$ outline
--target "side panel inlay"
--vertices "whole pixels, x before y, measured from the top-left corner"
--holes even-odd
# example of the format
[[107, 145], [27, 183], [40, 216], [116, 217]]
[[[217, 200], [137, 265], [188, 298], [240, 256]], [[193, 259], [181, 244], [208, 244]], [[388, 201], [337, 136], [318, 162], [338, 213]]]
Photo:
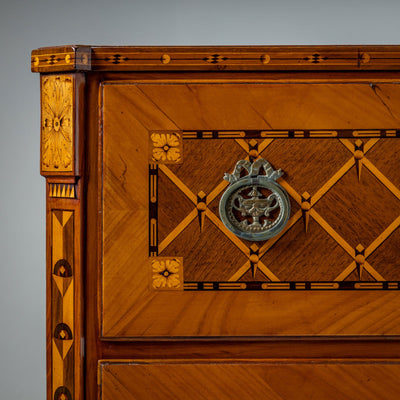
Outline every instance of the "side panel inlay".
[[72, 172], [74, 160], [74, 111], [73, 107], [74, 91], [74, 77], [71, 75], [51, 75], [41, 77], [41, 170], [44, 172]]
[[74, 393], [74, 343], [75, 339], [74, 334], [74, 318], [75, 314], [74, 303], [74, 211], [54, 210], [51, 213], [51, 255], [52, 275], [51, 296], [52, 312], [51, 310], [52, 319], [51, 323], [53, 335], [52, 342], [52, 391], [54, 400], [72, 399], [71, 393]]
[[76, 186], [73, 184], [64, 184], [62, 183], [58, 184], [54, 183], [50, 183], [49, 186], [49, 197], [60, 198], [66, 198], [75, 199], [76, 197]]

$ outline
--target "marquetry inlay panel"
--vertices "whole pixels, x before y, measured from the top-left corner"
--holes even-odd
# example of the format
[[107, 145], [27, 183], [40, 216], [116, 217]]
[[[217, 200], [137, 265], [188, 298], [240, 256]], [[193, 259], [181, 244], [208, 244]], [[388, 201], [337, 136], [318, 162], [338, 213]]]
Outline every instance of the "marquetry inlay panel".
[[41, 77], [41, 114], [41, 170], [44, 172], [72, 172], [74, 159], [74, 106], [73, 102], [74, 94], [74, 79], [73, 75], [50, 75]]
[[74, 349], [75, 337], [74, 282], [74, 211], [52, 210], [51, 215], [51, 263], [52, 267], [51, 290], [51, 302], [52, 306], [51, 317], [52, 345], [51, 361], [52, 365], [52, 391], [54, 400], [72, 400], [74, 391], [74, 370], [75, 358]]
[[152, 132], [150, 135], [150, 162], [160, 164], [173, 164], [182, 162], [182, 137], [180, 132], [166, 132], [160, 131], [162, 132]]
[[31, 66], [32, 72], [50, 72], [84, 70], [91, 70], [91, 50], [89, 46], [66, 46], [64, 47], [59, 47], [56, 49], [52, 49], [44, 48], [33, 51], [31, 57]]
[[332, 48], [320, 46], [297, 46], [293, 47], [261, 46], [243, 47], [237, 46], [201, 47], [154, 47], [150, 48], [132, 47], [106, 47], [71, 46], [48, 49], [44, 48], [32, 51], [31, 66], [33, 72], [45, 72], [77, 70], [107, 71], [166, 70], [214, 70], [222, 72], [226, 70], [274, 71], [285, 70], [362, 70], [397, 69], [400, 63], [400, 51], [398, 46], [382, 46], [378, 49], [374, 46], [336, 46]]
[[[400, 343], [400, 294], [400, 158], [400, 46], [99, 46], [67, 45], [35, 49], [31, 55], [31, 69], [41, 74], [40, 172], [46, 179], [46, 330], [47, 400], [185, 398], [192, 399], [306, 399], [398, 399]], [[258, 234], [271, 229], [271, 236]]]
[[[135, 82], [118, 83], [104, 82], [101, 93], [103, 111], [100, 156], [102, 163], [99, 179], [101, 185], [101, 269], [102, 289], [100, 337], [111, 340], [163, 337], [248, 337], [268, 335], [368, 335], [377, 333], [388, 335], [398, 332], [398, 321], [391, 319], [381, 320], [382, 307], [388, 315], [398, 308], [399, 272], [384, 254], [397, 254], [398, 223], [400, 200], [395, 194], [399, 184], [394, 172], [400, 168], [392, 148], [398, 146], [399, 136], [395, 117], [400, 107], [399, 85], [383, 83], [374, 91], [369, 84], [301, 83], [187, 82]], [[226, 229], [219, 216], [220, 200], [229, 183], [223, 179], [225, 173], [231, 173], [239, 160], [256, 161], [259, 157], [269, 161], [273, 169], [281, 169], [285, 174], [276, 181], [289, 193], [291, 213], [287, 225], [278, 235], [266, 241], [252, 242], [241, 239]], [[152, 159], [154, 147], [150, 136], [155, 133], [167, 135], [179, 133], [183, 158], [180, 163], [157, 162]], [[183, 287], [164, 289], [160, 266], [154, 274], [151, 259], [182, 259]], [[361, 310], [363, 317], [352, 311], [359, 304], [367, 304]], [[362, 107], [354, 102], [355, 97], [364, 99]], [[391, 168], [378, 161], [385, 156]], [[298, 99], [296, 103], [288, 102], [288, 98]], [[381, 214], [387, 204], [387, 213]]]
[[152, 278], [152, 288], [158, 290], [176, 290], [183, 289], [183, 262], [182, 258], [175, 257], [175, 258], [162, 257], [150, 258]]
[[76, 188], [75, 184], [52, 183], [51, 183], [49, 185], [49, 197], [56, 198], [67, 198], [72, 199], [76, 198]]
[[[222, 131], [182, 130], [183, 146], [188, 157], [182, 165], [161, 165], [150, 169], [150, 254], [166, 257], [182, 256], [185, 261], [184, 290], [272, 290], [399, 289], [400, 274], [383, 274], [382, 263], [370, 264], [371, 256], [381, 252], [380, 246], [397, 231], [400, 224], [400, 190], [369, 160], [369, 151], [389, 141], [393, 144], [399, 134], [398, 130], [297, 130]], [[221, 223], [218, 210], [219, 200], [227, 185], [220, 172], [231, 170], [236, 161], [242, 158], [253, 161], [262, 156], [285, 168], [285, 174], [279, 181], [289, 194], [292, 206], [291, 217], [285, 229], [274, 238], [260, 243], [251, 243], [236, 237]], [[206, 153], [215, 163], [205, 173], [201, 152]], [[329, 142], [321, 139], [332, 137]], [[222, 159], [218, 154], [226, 154]]]

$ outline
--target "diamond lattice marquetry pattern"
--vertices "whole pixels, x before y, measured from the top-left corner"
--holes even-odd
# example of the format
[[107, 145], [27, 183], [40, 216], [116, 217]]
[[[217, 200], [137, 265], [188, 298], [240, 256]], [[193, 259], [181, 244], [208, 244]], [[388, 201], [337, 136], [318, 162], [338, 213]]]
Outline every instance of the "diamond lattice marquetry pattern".
[[74, 279], [74, 215], [73, 211], [60, 210], [52, 210], [51, 215], [51, 241], [52, 278], [51, 293], [53, 306], [51, 310], [52, 347], [52, 368], [58, 372], [52, 376], [52, 385], [53, 391], [57, 393], [57, 388], [62, 387], [66, 387], [73, 388], [74, 376], [73, 372], [74, 356], [73, 348], [75, 339], [74, 336], [74, 292], [75, 288]]
[[[374, 139], [359, 140], [281, 139], [250, 140], [236, 139], [212, 140], [213, 144], [206, 140], [184, 140], [184, 151], [187, 156], [183, 165], [160, 166], [160, 185], [167, 178], [185, 197], [180, 210], [180, 221], [171, 226], [172, 219], [160, 216], [159, 223], [163, 238], [159, 242], [159, 254], [163, 256], [183, 255], [185, 262], [185, 281], [269, 281], [273, 282], [338, 281], [350, 280], [365, 281], [399, 280], [400, 275], [395, 272], [392, 260], [397, 259], [396, 246], [397, 229], [400, 225], [400, 193], [393, 169], [397, 167], [392, 139]], [[220, 220], [218, 212], [219, 199], [228, 185], [222, 178], [223, 172], [231, 172], [237, 160], [246, 158], [252, 161], [261, 157], [266, 159], [276, 168], [282, 168], [286, 174], [278, 181], [289, 194], [292, 207], [289, 222], [281, 233], [268, 241], [253, 243], [242, 240], [227, 230]], [[389, 169], [382, 161], [380, 146], [390, 152]], [[207, 152], [207, 161], [199, 156]], [[161, 196], [159, 209], [165, 205]]]

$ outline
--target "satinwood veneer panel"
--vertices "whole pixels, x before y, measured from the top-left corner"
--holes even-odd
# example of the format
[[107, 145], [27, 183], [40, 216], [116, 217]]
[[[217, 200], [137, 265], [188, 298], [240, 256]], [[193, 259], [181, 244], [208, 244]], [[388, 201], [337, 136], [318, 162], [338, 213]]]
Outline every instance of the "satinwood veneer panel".
[[308, 400], [312, 398], [328, 400], [346, 400], [350, 398], [356, 400], [395, 399], [399, 396], [396, 382], [400, 369], [399, 363], [385, 360], [369, 364], [358, 362], [331, 362], [322, 359], [317, 362], [288, 360], [278, 362], [258, 361], [225, 362], [189, 361], [110, 361], [100, 361], [99, 372], [100, 376], [101, 400], [112, 400], [116, 399], [135, 400], [155, 399], [166, 400], [171, 398], [196, 400], [200, 399], [243, 400], [249, 399], [292, 400]]
[[[400, 321], [396, 316], [400, 303], [397, 290], [399, 277], [394, 264], [388, 265], [386, 254], [397, 254], [394, 238], [399, 225], [400, 193], [392, 171], [400, 166], [394, 150], [400, 143], [396, 131], [400, 109], [400, 87], [396, 84], [374, 82], [345, 84], [328, 82], [310, 84], [219, 81], [185, 84], [171, 80], [167, 82], [106, 82], [101, 88], [102, 129], [103, 145], [101, 153], [103, 190], [102, 195], [102, 338], [294, 336], [331, 335], [395, 335], [400, 333]], [[263, 157], [286, 172], [281, 181], [291, 198], [292, 210], [288, 226], [277, 239], [259, 243], [255, 246], [228, 233], [219, 221], [218, 200], [227, 183], [222, 180], [224, 173], [232, 171], [236, 162], [247, 157]], [[256, 269], [250, 257], [255, 251], [259, 260]], [[354, 290], [307, 290], [323, 288], [350, 288]], [[384, 168], [385, 156], [393, 168]], [[355, 290], [369, 287], [384, 290]], [[307, 200], [311, 207], [302, 207]], [[237, 290], [253, 287], [258, 290]]]

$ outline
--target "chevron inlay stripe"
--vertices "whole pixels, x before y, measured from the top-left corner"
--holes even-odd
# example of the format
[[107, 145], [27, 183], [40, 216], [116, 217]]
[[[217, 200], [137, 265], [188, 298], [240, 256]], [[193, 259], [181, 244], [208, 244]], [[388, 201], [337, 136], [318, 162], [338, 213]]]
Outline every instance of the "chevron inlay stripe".
[[74, 211], [53, 210], [51, 214], [51, 241], [52, 245], [51, 250], [52, 272], [52, 308], [51, 312], [52, 318], [52, 367], [53, 371], [52, 378], [52, 390], [54, 399], [72, 399], [71, 395], [74, 391], [74, 354], [73, 347], [75, 339], [74, 334], [74, 317], [75, 313], [74, 308]]

